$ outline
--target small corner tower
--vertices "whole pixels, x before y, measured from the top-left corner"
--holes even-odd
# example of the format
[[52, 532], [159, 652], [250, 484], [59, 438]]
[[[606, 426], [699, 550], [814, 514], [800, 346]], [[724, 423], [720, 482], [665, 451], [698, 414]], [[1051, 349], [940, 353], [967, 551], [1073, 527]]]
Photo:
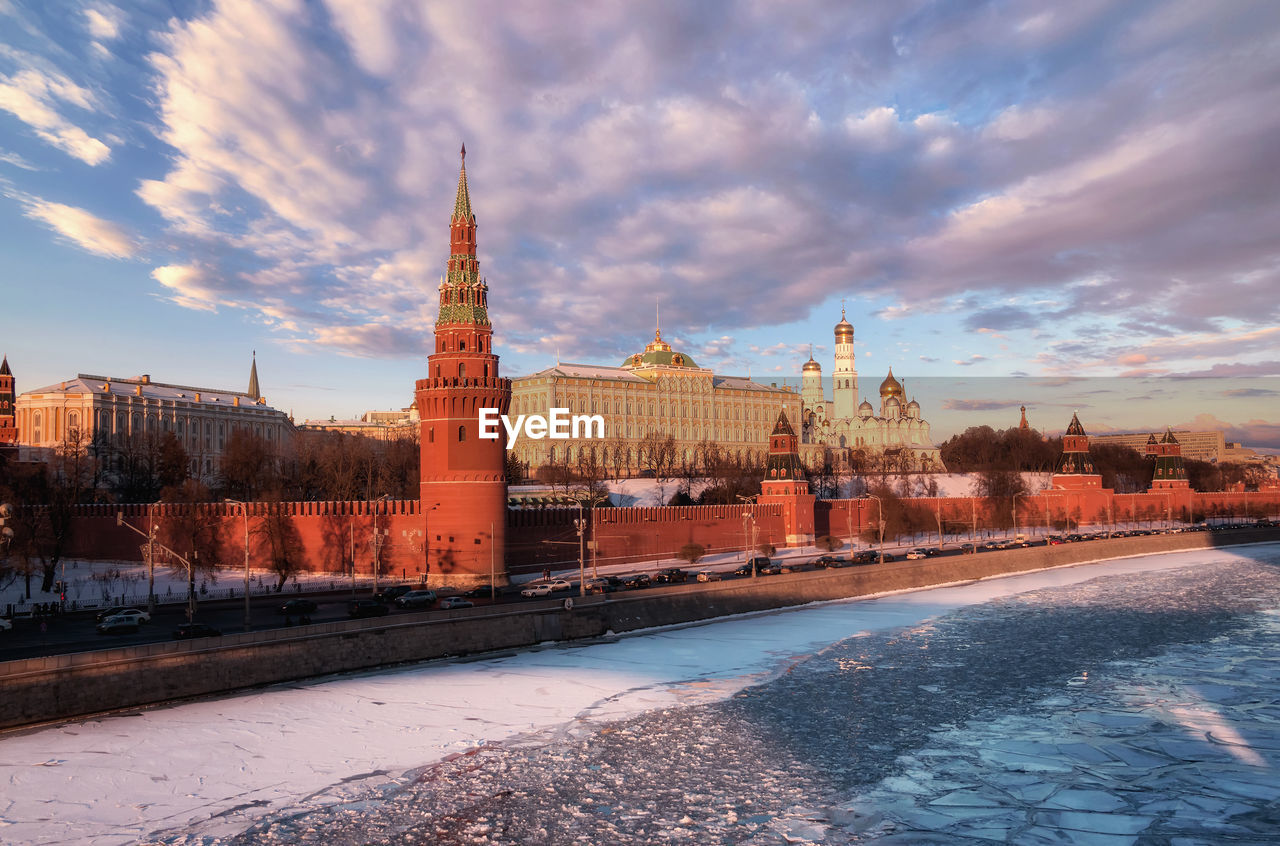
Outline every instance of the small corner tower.
[[798, 438], [783, 409], [769, 438], [769, 449], [759, 502], [782, 505], [786, 542], [791, 545], [811, 544], [814, 540], [814, 505], [816, 497], [809, 493], [809, 486], [798, 453]]
[[1055, 487], [1079, 489], [1101, 487], [1101, 476], [1096, 472], [1090, 456], [1088, 438], [1078, 418], [1078, 413], [1073, 413], [1073, 417], [1063, 436], [1063, 452], [1051, 481]]
[[18, 434], [16, 426], [16, 396], [15, 381], [6, 355], [0, 363], [0, 447], [18, 444]]
[[836, 420], [852, 418], [856, 415], [858, 388], [854, 349], [854, 328], [846, 319], [845, 310], [842, 304], [841, 320], [834, 328], [835, 346], [833, 380], [833, 415]]
[[500, 425], [497, 439], [480, 439], [479, 420], [480, 409], [496, 409], [498, 414], [508, 413], [511, 397], [511, 380], [499, 377], [499, 360], [492, 350], [492, 327], [487, 310], [487, 283], [479, 276], [476, 243], [476, 220], [471, 208], [463, 145], [462, 163], [450, 226], [451, 252], [445, 277], [439, 285], [439, 310], [434, 332], [434, 351], [428, 358], [428, 376], [416, 382], [416, 403], [420, 420], [421, 477], [421, 507], [425, 520], [427, 578], [432, 585], [460, 585], [489, 583], [491, 569], [499, 583], [506, 584], [505, 545], [507, 482], [505, 471], [506, 437]]
[[1153, 433], [1148, 442], [1148, 455], [1154, 455], [1155, 463], [1151, 489], [1181, 490], [1189, 488], [1181, 446], [1172, 432], [1168, 427], [1162, 439], [1157, 444]]

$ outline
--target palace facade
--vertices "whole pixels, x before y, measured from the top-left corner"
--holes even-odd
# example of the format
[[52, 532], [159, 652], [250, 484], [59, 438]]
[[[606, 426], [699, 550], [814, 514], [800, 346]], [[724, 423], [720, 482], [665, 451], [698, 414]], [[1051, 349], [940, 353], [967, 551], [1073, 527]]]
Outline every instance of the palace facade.
[[591, 463], [612, 475], [637, 475], [655, 469], [653, 448], [657, 439], [673, 438], [672, 469], [696, 464], [700, 443], [713, 442], [726, 455], [757, 466], [764, 463], [771, 430], [780, 410], [798, 419], [801, 399], [791, 388], [761, 384], [745, 378], [718, 375], [708, 368], [699, 367], [689, 355], [672, 349], [656, 329], [653, 341], [617, 366], [560, 363], [539, 372], [513, 380], [511, 414], [547, 414], [550, 408], [567, 408], [572, 414], [600, 414], [605, 420], [605, 439], [563, 441], [520, 438], [512, 451], [527, 472], [536, 473], [542, 467]]
[[287, 413], [270, 407], [260, 392], [255, 360], [251, 367], [248, 391], [203, 388], [152, 381], [149, 375], [127, 378], [78, 374], [75, 378], [23, 393], [16, 400], [16, 416], [20, 454], [29, 460], [40, 460], [75, 436], [81, 438], [110, 467], [111, 458], [132, 439], [173, 433], [190, 458], [192, 477], [209, 480], [219, 471], [221, 457], [233, 432], [245, 429], [279, 452], [292, 439], [295, 429]]

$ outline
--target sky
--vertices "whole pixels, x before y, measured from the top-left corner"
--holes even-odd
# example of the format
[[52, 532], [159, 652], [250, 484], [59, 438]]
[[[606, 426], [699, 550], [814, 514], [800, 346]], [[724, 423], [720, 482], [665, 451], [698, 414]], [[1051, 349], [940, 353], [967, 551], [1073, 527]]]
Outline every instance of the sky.
[[[1062, 431], [1076, 407], [1094, 430], [1217, 425], [1252, 445], [1280, 448], [1280, 320], [1280, 111], [1280, 5], [1267, 2], [954, 2], [440, 3], [399, 0], [253, 0], [60, 4], [0, 0], [0, 344], [23, 391], [86, 373], [243, 390], [254, 350], [267, 402], [304, 420], [408, 406], [429, 351], [462, 143], [503, 372], [521, 376], [562, 361], [618, 364], [652, 337], [657, 308], [665, 338], [716, 372], [793, 381], [811, 348], [830, 376], [833, 328], [843, 307], [854, 326], [862, 393], [871, 395], [886, 371], [953, 382], [925, 411], [937, 439], [970, 424], [1015, 425], [1021, 398], [989, 399], [982, 378], [1138, 380], [1109, 399], [1031, 396], [1045, 431]], [[1156, 413], [1130, 399], [1138, 391], [1182, 400]]]

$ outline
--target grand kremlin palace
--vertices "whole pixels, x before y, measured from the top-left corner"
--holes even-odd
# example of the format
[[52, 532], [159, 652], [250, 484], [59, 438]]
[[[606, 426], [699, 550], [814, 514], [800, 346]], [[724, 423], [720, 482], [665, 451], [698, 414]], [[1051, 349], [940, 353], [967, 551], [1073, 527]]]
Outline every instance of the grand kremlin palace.
[[605, 421], [605, 440], [563, 441], [522, 437], [514, 444], [514, 455], [530, 473], [545, 465], [575, 464], [595, 453], [599, 463], [612, 474], [634, 475], [646, 469], [645, 436], [674, 437], [676, 467], [696, 461], [698, 445], [704, 441], [716, 443], [726, 454], [762, 466], [772, 429], [781, 409], [792, 419], [800, 419], [801, 397], [792, 388], [761, 384], [748, 379], [715, 375], [711, 369], [699, 367], [689, 355], [673, 350], [658, 331], [643, 352], [630, 356], [618, 366], [561, 363], [528, 376], [513, 378], [511, 414], [546, 414], [550, 408], [567, 408], [573, 414], [601, 414]]

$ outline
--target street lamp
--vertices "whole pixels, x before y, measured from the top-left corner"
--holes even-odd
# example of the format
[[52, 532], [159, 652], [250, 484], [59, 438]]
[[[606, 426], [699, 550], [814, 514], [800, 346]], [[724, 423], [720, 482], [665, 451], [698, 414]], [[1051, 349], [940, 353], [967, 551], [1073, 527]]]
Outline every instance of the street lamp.
[[1022, 493], [1015, 493], [1013, 496], [1013, 526], [1015, 538], [1017, 537], [1019, 527], [1018, 522], [1017, 506], [1019, 497], [1028, 497], [1030, 494]]
[[[744, 536], [744, 564], [751, 562], [751, 575], [754, 579], [757, 575], [755, 562], [754, 549], [756, 542], [756, 521], [754, 515], [754, 509], [750, 508], [743, 514]], [[758, 495], [737, 495], [738, 500], [750, 506], [755, 505]], [[748, 520], [751, 527], [751, 535], [750, 544], [748, 544], [747, 532]]]
[[373, 501], [373, 593], [375, 597], [378, 592], [378, 578], [380, 567], [380, 556], [381, 538], [378, 527], [378, 513], [380, 509], [379, 504], [389, 499], [391, 494], [384, 494]]
[[878, 555], [879, 563], [883, 563], [884, 560], [883, 543], [885, 524], [883, 516], [883, 508], [881, 498], [868, 492], [862, 495], [862, 498], [868, 498], [876, 501], [878, 510], [878, 522], [879, 534]]
[[245, 632], [251, 631], [250, 579], [249, 525], [248, 520], [247, 503], [228, 498], [224, 501], [241, 507], [244, 520], [245, 535], [244, 542], [245, 557], [244, 562], [244, 628]]
[[[596, 506], [608, 498], [608, 494], [593, 494], [589, 492], [582, 492], [573, 497], [577, 503], [579, 514], [574, 523], [579, 538], [580, 596], [586, 596], [585, 583], [585, 540], [588, 521], [584, 514], [584, 506], [590, 506], [593, 514]], [[593, 544], [596, 538], [592, 537]]]

